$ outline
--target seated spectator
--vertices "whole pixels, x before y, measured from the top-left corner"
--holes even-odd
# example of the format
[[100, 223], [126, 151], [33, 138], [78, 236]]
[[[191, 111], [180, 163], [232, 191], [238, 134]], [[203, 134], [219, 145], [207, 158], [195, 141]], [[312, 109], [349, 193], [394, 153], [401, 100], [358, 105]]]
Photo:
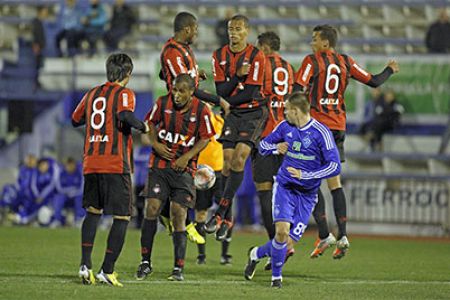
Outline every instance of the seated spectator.
[[107, 20], [107, 16], [104, 7], [100, 4], [100, 0], [91, 0], [90, 5], [85, 14], [81, 19], [81, 22], [83, 26], [83, 30], [82, 39], [87, 40], [89, 44], [89, 55], [92, 56], [96, 51], [96, 45], [98, 40], [101, 39], [104, 34], [104, 28], [106, 24]]
[[118, 45], [121, 39], [125, 36], [131, 32], [132, 26], [136, 20], [135, 15], [133, 11], [129, 6], [125, 4], [125, 0], [116, 0], [113, 9], [113, 13], [112, 17], [110, 21], [109, 28], [106, 32], [104, 36], [104, 41], [106, 45], [108, 51], [112, 52], [118, 49]]
[[[32, 174], [36, 171], [37, 159], [33, 154], [28, 154], [25, 158], [23, 164], [19, 168], [19, 172], [16, 184], [9, 184], [4, 186], [3, 189], [0, 200], [0, 209], [2, 212], [3, 217], [8, 213], [17, 214], [22, 202], [31, 201], [32, 197], [31, 186], [31, 182]], [[1, 219], [4, 220], [5, 218]]]
[[56, 186], [56, 194], [53, 200], [53, 207], [54, 213], [50, 227], [58, 227], [66, 224], [66, 219], [63, 213], [63, 209], [73, 209], [74, 213], [74, 220], [76, 225], [80, 225], [85, 213], [83, 206], [83, 176], [81, 168], [78, 168], [77, 163], [72, 157], [68, 157], [64, 163], [64, 166], [59, 175]]
[[363, 122], [359, 130], [359, 133], [365, 137], [368, 132], [368, 130], [371, 126], [373, 122], [375, 115], [375, 108], [377, 103], [380, 102], [384, 101], [384, 95], [381, 90], [380, 88], [373, 88], [375, 89], [371, 89], [371, 99], [365, 104], [364, 109]]
[[58, 53], [58, 56], [62, 57], [61, 44], [62, 40], [65, 39], [67, 44], [67, 55], [70, 57], [74, 56], [79, 50], [79, 40], [82, 33], [81, 21], [81, 17], [83, 13], [81, 9], [77, 4], [77, 0], [67, 0], [60, 11], [58, 24], [59, 23], [62, 29], [57, 33], [56, 38], [56, 45]]
[[385, 93], [383, 98], [379, 98], [383, 100], [381, 100], [376, 102], [375, 109], [375, 115], [372, 121], [367, 130], [367, 134], [369, 135], [369, 139], [370, 147], [372, 151], [382, 151], [382, 138], [384, 134], [393, 130], [399, 125], [400, 121], [400, 117], [404, 110], [403, 106], [397, 102], [395, 95], [393, 91], [390, 90]]
[[430, 26], [427, 32], [426, 37], [426, 46], [429, 53], [450, 53], [450, 26], [449, 17], [446, 8], [440, 9], [438, 14], [439, 16], [438, 20]]
[[52, 203], [56, 190], [56, 184], [59, 173], [59, 169], [57, 163], [51, 159], [43, 158], [38, 161], [37, 166], [37, 170], [34, 171], [31, 177], [31, 199], [20, 199], [20, 204], [19, 204], [17, 220], [19, 224], [28, 224], [36, 218], [38, 212], [42, 207], [47, 206]]

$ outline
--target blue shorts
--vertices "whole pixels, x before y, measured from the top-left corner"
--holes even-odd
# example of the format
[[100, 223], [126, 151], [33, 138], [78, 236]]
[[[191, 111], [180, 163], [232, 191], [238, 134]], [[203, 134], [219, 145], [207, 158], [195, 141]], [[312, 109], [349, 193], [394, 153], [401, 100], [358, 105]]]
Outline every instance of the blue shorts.
[[309, 192], [304, 192], [291, 188], [284, 187], [275, 182], [273, 190], [272, 208], [273, 220], [274, 223], [279, 222], [287, 222], [291, 223], [291, 228], [289, 236], [296, 242], [298, 242], [306, 228], [310, 217], [317, 202], [317, 191]]

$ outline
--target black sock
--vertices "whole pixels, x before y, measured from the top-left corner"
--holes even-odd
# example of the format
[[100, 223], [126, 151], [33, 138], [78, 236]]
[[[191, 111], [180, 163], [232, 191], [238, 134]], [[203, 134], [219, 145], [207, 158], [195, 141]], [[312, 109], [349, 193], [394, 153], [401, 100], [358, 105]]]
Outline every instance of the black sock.
[[224, 189], [225, 191], [226, 184], [228, 180], [229, 176], [226, 176], [222, 174], [221, 177], [221, 182], [220, 180], [221, 185], [220, 187], [223, 194]]
[[233, 204], [231, 201], [230, 205], [227, 210], [224, 216], [224, 219], [230, 222], [234, 221], [233, 220]]
[[[206, 238], [206, 234], [203, 227], [204, 227], [205, 222], [198, 222], [197, 221], [196, 228], [200, 235]], [[197, 244], [198, 250], [198, 254], [201, 255], [206, 255], [206, 244]]]
[[328, 237], [329, 236], [329, 232], [326, 215], [325, 210], [325, 200], [322, 193], [320, 189], [319, 188], [318, 195], [318, 201], [315, 207], [313, 212], [313, 216], [317, 224], [319, 233], [319, 237], [320, 239], [324, 239]]
[[227, 255], [228, 255], [229, 246], [231, 242], [232, 238], [232, 228], [230, 228], [227, 233], [226, 239], [222, 241], [222, 252], [221, 256], [224, 257]]
[[347, 220], [346, 209], [346, 199], [345, 194], [343, 190], [343, 188], [339, 188], [332, 191], [331, 192], [333, 200], [333, 203], [336, 220], [338, 227], [339, 231], [338, 235], [338, 239], [342, 238], [342, 236], [346, 236], [346, 224]]
[[174, 267], [177, 268], [183, 269], [186, 251], [186, 246], [187, 240], [186, 231], [182, 231], [184, 232], [174, 232], [172, 235], [174, 246]]
[[261, 214], [263, 221], [264, 226], [268, 234], [269, 238], [269, 241], [273, 239], [275, 235], [275, 228], [273, 223], [272, 210], [272, 191], [270, 190], [266, 190], [262, 191], [258, 191], [258, 195], [260, 200], [261, 212]]
[[157, 229], [157, 220], [153, 220], [145, 219], [144, 217], [144, 220], [142, 224], [141, 235], [141, 251], [142, 261], [146, 261], [150, 262], [154, 237], [156, 233]]
[[110, 230], [108, 238], [107, 247], [103, 264], [101, 269], [107, 274], [112, 274], [114, 270], [114, 266], [116, 261], [120, 254], [124, 244], [126, 233], [127, 227], [129, 222], [128, 220], [114, 219], [113, 223]]
[[81, 232], [81, 246], [82, 254], [81, 265], [86, 265], [88, 269], [91, 269], [92, 267], [91, 255], [93, 247], [96, 234], [97, 226], [101, 216], [100, 214], [94, 214], [87, 212], [86, 216], [83, 222]]
[[223, 197], [223, 198], [228, 199], [233, 199], [235, 195], [236, 192], [240, 186], [243, 180], [244, 175], [244, 171], [237, 172], [232, 170], [231, 169], [229, 179], [228, 177], [227, 183], [224, 190]]

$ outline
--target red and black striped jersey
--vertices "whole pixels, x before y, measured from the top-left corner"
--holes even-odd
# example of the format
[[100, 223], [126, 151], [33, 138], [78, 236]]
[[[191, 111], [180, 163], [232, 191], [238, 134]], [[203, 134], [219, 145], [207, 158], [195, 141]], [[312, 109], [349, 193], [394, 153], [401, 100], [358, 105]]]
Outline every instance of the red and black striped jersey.
[[83, 174], [96, 173], [112, 173], [127, 174], [132, 172], [132, 143], [131, 128], [120, 121], [118, 117], [119, 113], [126, 110], [133, 112], [135, 108], [135, 96], [134, 92], [115, 83], [107, 82], [104, 84], [96, 87], [87, 92], [78, 105], [72, 115], [73, 121], [77, 123], [85, 123], [85, 136], [83, 166]]
[[284, 110], [285, 96], [291, 93], [293, 88], [295, 72], [293, 67], [277, 53], [266, 55], [264, 82], [264, 94], [267, 99], [268, 97], [268, 104], [270, 111], [269, 117], [264, 131], [260, 137], [264, 137], [271, 133], [277, 124], [283, 120], [284, 120]]
[[228, 81], [235, 76], [238, 69], [244, 64], [249, 64], [250, 66], [249, 73], [244, 78], [236, 87], [229, 96], [235, 96], [239, 91], [244, 89], [246, 85], [257, 85], [261, 86], [260, 93], [247, 103], [243, 103], [233, 108], [241, 109], [259, 107], [263, 101], [263, 86], [264, 78], [265, 58], [263, 52], [249, 43], [244, 50], [238, 53], [234, 53], [230, 49], [228, 44], [214, 51], [212, 59], [214, 81], [217, 83]]
[[196, 59], [193, 52], [189, 46], [189, 45], [177, 42], [171, 37], [164, 45], [160, 56], [161, 70], [161, 79], [165, 81], [168, 91], [170, 92], [173, 86], [173, 82], [177, 75], [182, 74], [188, 74], [195, 79], [196, 85], [197, 87], [199, 82], [198, 73], [198, 67]]
[[[145, 119], [155, 126], [158, 141], [166, 145], [175, 154], [174, 158], [170, 161], [164, 159], [155, 151], [151, 152], [149, 163], [149, 168], [171, 168], [178, 158], [193, 148], [196, 143], [201, 139], [209, 139], [215, 135], [215, 132], [210, 119], [210, 111], [206, 104], [194, 97], [193, 98], [189, 109], [183, 113], [179, 110], [176, 110], [173, 104], [172, 95], [170, 94], [165, 96], [158, 98], [152, 109], [147, 115]], [[197, 155], [189, 161], [188, 166], [191, 170], [196, 170]]]
[[307, 88], [311, 105], [311, 114], [315, 119], [324, 124], [333, 130], [345, 130], [346, 126], [346, 112], [344, 96], [350, 77], [366, 84], [371, 80], [372, 75], [359, 66], [350, 56], [340, 54], [333, 50], [327, 50], [306, 56], [303, 61], [301, 67], [297, 73], [295, 82]]

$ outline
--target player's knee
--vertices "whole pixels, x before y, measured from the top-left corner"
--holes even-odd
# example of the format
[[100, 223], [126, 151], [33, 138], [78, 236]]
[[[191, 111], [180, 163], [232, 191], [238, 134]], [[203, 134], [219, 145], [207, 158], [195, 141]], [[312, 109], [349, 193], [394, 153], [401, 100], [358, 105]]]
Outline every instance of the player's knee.
[[269, 182], [265, 182], [255, 183], [255, 184], [257, 191], [271, 191], [272, 189], [272, 182], [268, 181]]
[[233, 159], [231, 163], [231, 170], [236, 171], [243, 171], [245, 166], [246, 156], [242, 154], [238, 153], [233, 157]]
[[187, 209], [179, 204], [174, 202], [171, 203], [170, 211], [170, 215], [172, 223], [174, 227], [175, 231], [184, 231], [185, 229], [185, 223], [187, 215]]
[[289, 234], [289, 230], [284, 229], [284, 228], [280, 230], [280, 229], [277, 228], [275, 238], [278, 242], [283, 243], [288, 241]]
[[199, 210], [201, 211], [196, 211], [196, 222], [200, 223], [201, 222], [205, 222], [207, 218], [207, 210]]
[[91, 206], [90, 206], [85, 210], [88, 212], [94, 214], [102, 214], [102, 209], [98, 209]]
[[338, 188], [341, 188], [342, 186], [341, 182], [340, 177], [338, 174], [337, 176], [327, 179], [327, 184], [330, 191], [334, 190]]
[[149, 199], [146, 201], [145, 208], [145, 218], [149, 219], [153, 219], [152, 220], [157, 218], [160, 206], [160, 202], [159, 204], [157, 201], [153, 201], [153, 199]]
[[114, 215], [113, 218], [114, 219], [120, 220], [127, 221], [129, 222], [131, 218], [130, 216], [120, 216]]

